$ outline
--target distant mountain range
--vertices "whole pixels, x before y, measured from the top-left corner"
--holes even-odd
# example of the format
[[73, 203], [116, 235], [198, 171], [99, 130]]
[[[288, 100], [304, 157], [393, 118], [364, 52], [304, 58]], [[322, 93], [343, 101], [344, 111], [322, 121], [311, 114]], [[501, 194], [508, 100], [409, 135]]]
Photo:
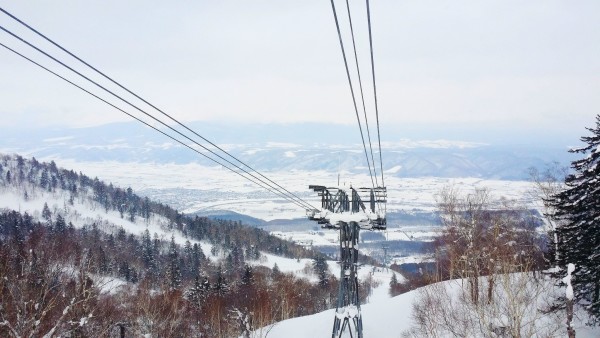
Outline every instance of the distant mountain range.
[[[247, 125], [237, 124], [191, 123], [192, 128], [258, 170], [322, 170], [330, 172], [345, 171], [350, 173], [367, 171], [365, 154], [354, 126], [315, 124], [271, 125], [265, 124]], [[503, 145], [457, 140], [414, 140], [394, 138], [395, 134], [388, 132], [386, 139], [382, 143], [385, 174], [400, 177], [475, 177], [489, 179], [519, 180], [528, 178], [527, 170], [531, 167], [541, 168], [554, 161], [567, 165], [571, 158], [565, 147], [553, 145]], [[206, 165], [215, 165], [183, 146], [138, 123], [128, 122], [85, 128], [57, 129], [22, 131], [2, 130], [3, 138], [0, 151], [19, 153], [44, 158], [60, 158], [81, 161], [104, 161], [170, 163], [181, 164], [195, 162]]]

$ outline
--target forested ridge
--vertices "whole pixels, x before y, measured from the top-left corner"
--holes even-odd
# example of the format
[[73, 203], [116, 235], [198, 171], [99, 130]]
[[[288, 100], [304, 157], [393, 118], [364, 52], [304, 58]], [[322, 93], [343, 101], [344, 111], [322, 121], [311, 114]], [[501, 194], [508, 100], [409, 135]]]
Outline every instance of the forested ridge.
[[[25, 212], [2, 210], [0, 216], [0, 336], [48, 336], [91, 337], [111, 336], [194, 337], [230, 337], [248, 334], [250, 330], [266, 326], [276, 321], [317, 312], [330, 307], [337, 290], [337, 281], [329, 271], [323, 255], [277, 238], [259, 229], [244, 226], [238, 222], [187, 216], [168, 206], [137, 195], [129, 188], [123, 189], [73, 171], [58, 168], [54, 162], [45, 163], [15, 155], [0, 157], [0, 196], [19, 196], [23, 202], [48, 199], [41, 211]], [[174, 238], [161, 238], [147, 229], [140, 234], [130, 233], [124, 228], [101, 219], [86, 218], [79, 209], [83, 204], [99, 212], [132, 222], [160, 225], [188, 238], [184, 245], [179, 245]], [[296, 259], [311, 258], [307, 273], [313, 274], [317, 283], [280, 271], [277, 266], [267, 267], [258, 264], [265, 252]]]

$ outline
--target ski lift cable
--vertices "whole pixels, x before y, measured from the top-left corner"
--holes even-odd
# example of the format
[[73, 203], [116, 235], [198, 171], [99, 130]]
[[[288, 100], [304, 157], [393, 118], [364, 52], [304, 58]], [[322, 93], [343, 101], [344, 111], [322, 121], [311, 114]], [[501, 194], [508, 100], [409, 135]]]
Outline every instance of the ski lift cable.
[[348, 64], [341, 34], [337, 13], [334, 2], [334, 0], [331, 0], [331, 3], [335, 22], [339, 40], [343, 58], [346, 72], [351, 93], [354, 107], [360, 132], [364, 150], [367, 162], [372, 185], [374, 186], [373, 174], [372, 172], [365, 141], [359, 114], [354, 91], [351, 78]]
[[152, 129], [177, 142], [213, 162], [222, 166], [236, 174], [265, 189], [274, 194], [278, 195], [304, 209], [305, 206], [291, 199], [284, 194], [278, 191], [274, 191], [268, 187], [259, 183], [237, 171], [236, 171], [187, 144], [173, 136], [168, 134], [145, 121], [131, 114], [110, 102], [62, 76], [42, 65], [22, 54], [0, 42], [0, 46], [1, 46], [37, 66], [61, 79], [95, 98], [116, 109]]
[[250, 166], [201, 135], [196, 132], [170, 115], [165, 112], [141, 97], [118, 82], [97, 69], [62, 46], [10, 13], [0, 7], [0, 11], [1, 11], [13, 19], [26, 27], [38, 35], [52, 44], [99, 74], [121, 88], [148, 105], [168, 118], [211, 145], [228, 156], [273, 184], [302, 203], [305, 204], [308, 209], [317, 209], [295, 194], [289, 191], [282, 186], [267, 177]]
[[[349, 0], [346, 0], [346, 5], [352, 41], [354, 55], [357, 73], [361, 99], [367, 133], [369, 144], [369, 148], [371, 156], [371, 162], [373, 165], [373, 172], [375, 179], [375, 183], [378, 188], [379, 186], [378, 179], [376, 170], [376, 166], [374, 158], [369, 126], [366, 108], [363, 89], [359, 63], [358, 59], [353, 26], [351, 12], [349, 4]], [[381, 207], [380, 203], [376, 203], [377, 208], [381, 213]]]
[[373, 88], [375, 109], [377, 125], [377, 132], [379, 149], [380, 165], [380, 169], [382, 184], [385, 188], [384, 178], [383, 165], [381, 144], [379, 115], [378, 112], [378, 105], [376, 85], [375, 69], [374, 60], [373, 44], [372, 37], [372, 29], [370, 9], [370, 1], [366, 0], [367, 13], [368, 25], [369, 39], [370, 53], [372, 76]]
[[[186, 135], [177, 130], [138, 107], [94, 81], [70, 67], [61, 61], [55, 58], [49, 54], [15, 34], [2, 26], [0, 26], [0, 30], [2, 30], [48, 57], [83, 78], [115, 97], [124, 102], [130, 106], [146, 115], [164, 126], [185, 138], [238, 169], [257, 180], [275, 190], [280, 191], [281, 194], [286, 195], [276, 188], [250, 173], [246, 170], [229, 161], [205, 146], [190, 138]], [[307, 202], [301, 199], [296, 204], [306, 209], [316, 209]], [[235, 170], [229, 168], [220, 162], [219, 164], [235, 172]], [[2, 44], [2, 46], [16, 53], [17, 52], [13, 50]], [[290, 196], [291, 200], [295, 198]], [[24, 57], [22, 54], [18, 53], [20, 55]]]
[[346, 5], [351, 35], [355, 62], [358, 79], [359, 88], [362, 106], [365, 120], [365, 124], [367, 132], [368, 139], [371, 158], [371, 162], [373, 165], [373, 173], [375, 177], [375, 182], [376, 186], [379, 186], [378, 181], [375, 162], [374, 158], [369, 126], [366, 108], [363, 89], [362, 81], [357, 52], [354, 32], [351, 14], [349, 3], [349, 0], [346, 0]]

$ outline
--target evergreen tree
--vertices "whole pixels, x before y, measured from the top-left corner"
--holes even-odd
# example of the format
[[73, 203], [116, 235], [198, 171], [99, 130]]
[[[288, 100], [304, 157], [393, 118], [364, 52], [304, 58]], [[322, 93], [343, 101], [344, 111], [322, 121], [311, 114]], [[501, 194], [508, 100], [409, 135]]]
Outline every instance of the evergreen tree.
[[[191, 287], [186, 294], [187, 298], [196, 308], [200, 309], [202, 306], [207, 296], [204, 289], [203, 285], [204, 280], [202, 280], [200, 276], [195, 276], [194, 283], [192, 287]], [[205, 282], [208, 282], [207, 278]]]
[[397, 277], [395, 273], [394, 272], [392, 276], [389, 284], [390, 288], [393, 288], [397, 286], [398, 282]]
[[49, 177], [48, 172], [45, 168], [42, 172], [40, 179], [40, 186], [45, 189], [48, 189], [50, 186], [49, 181]]
[[313, 264], [313, 268], [319, 280], [319, 284], [322, 288], [326, 288], [328, 286], [329, 282], [327, 273], [328, 271], [328, 265], [324, 257], [320, 255], [314, 259]]
[[44, 204], [42, 212], [42, 218], [47, 222], [45, 223], [50, 224], [52, 214], [46, 202]]
[[279, 277], [279, 276], [281, 273], [279, 268], [277, 264], [278, 263], [274, 263], [274, 265], [272, 269], [272, 276], [275, 278]]
[[[549, 202], [556, 210], [552, 216], [557, 220], [556, 234], [558, 253], [550, 256], [553, 265], [565, 268], [570, 263], [575, 264], [576, 268], [573, 274], [572, 284], [576, 301], [587, 304], [586, 308], [596, 320], [600, 320], [600, 265], [597, 260], [600, 254], [600, 115], [597, 115], [595, 128], [585, 128], [593, 134], [580, 138], [586, 145], [580, 148], [569, 151], [588, 156], [572, 162], [571, 167], [575, 172], [565, 178], [566, 189], [554, 196]], [[555, 277], [562, 278], [565, 274], [564, 270], [555, 273]]]
[[142, 234], [142, 239], [141, 243], [142, 247], [141, 249], [142, 253], [142, 259], [147, 270], [147, 271], [152, 272], [156, 270], [156, 264], [154, 250], [152, 240], [149, 232], [147, 228]]
[[219, 265], [216, 276], [216, 279], [214, 284], [213, 287], [214, 292], [219, 296], [223, 297], [224, 296], [228, 293], [229, 289], [229, 285], [226, 280], [221, 265]]
[[64, 234], [67, 228], [66, 222], [65, 221], [63, 217], [59, 214], [58, 214], [56, 218], [55, 226], [55, 230], [57, 234]]
[[173, 237], [172, 235], [171, 241], [169, 246], [167, 271], [168, 283], [169, 287], [174, 288], [178, 288], [181, 284], [182, 280], [180, 262], [179, 258], [178, 249]]
[[244, 271], [241, 278], [241, 283], [242, 287], [249, 287], [253, 285], [254, 281], [254, 277], [252, 269], [249, 265], [245, 264]]

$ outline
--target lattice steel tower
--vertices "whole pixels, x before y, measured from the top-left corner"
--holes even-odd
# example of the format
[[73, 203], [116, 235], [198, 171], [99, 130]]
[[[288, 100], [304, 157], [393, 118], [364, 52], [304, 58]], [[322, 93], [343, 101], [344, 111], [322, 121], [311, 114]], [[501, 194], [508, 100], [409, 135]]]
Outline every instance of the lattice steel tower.
[[360, 229], [379, 230], [386, 229], [385, 207], [386, 199], [386, 187], [355, 189], [351, 187], [347, 189], [336, 187], [329, 187], [312, 185], [308, 187], [316, 192], [321, 198], [321, 210], [308, 210], [309, 219], [316, 221], [324, 228], [339, 229], [340, 247], [340, 278], [337, 304], [332, 334], [332, 338], [340, 338], [347, 330], [351, 337], [362, 338], [362, 318], [359, 297], [359, 286], [357, 274], [358, 262], [358, 242]]

